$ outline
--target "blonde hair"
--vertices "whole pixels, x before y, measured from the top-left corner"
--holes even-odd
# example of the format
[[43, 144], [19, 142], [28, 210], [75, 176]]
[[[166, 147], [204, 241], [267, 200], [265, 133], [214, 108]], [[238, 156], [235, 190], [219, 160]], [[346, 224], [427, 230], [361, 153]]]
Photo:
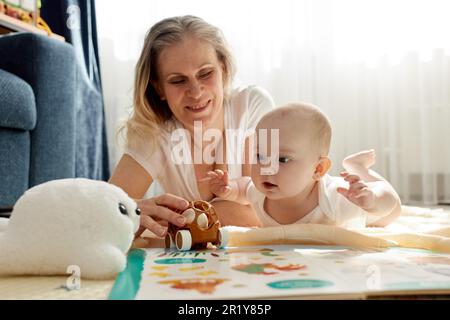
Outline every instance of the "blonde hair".
[[300, 103], [290, 103], [279, 107], [271, 111], [262, 117], [261, 121], [272, 118], [272, 119], [277, 118], [284, 122], [285, 121], [291, 121], [299, 129], [306, 133], [311, 138], [310, 141], [313, 149], [322, 156], [328, 156], [331, 143], [332, 130], [330, 122], [328, 118], [324, 112], [320, 110], [320, 108], [312, 104], [299, 102]]
[[161, 125], [172, 119], [173, 115], [166, 100], [161, 100], [153, 84], [158, 82], [158, 69], [157, 62], [159, 56], [164, 49], [178, 43], [183, 37], [192, 36], [209, 43], [215, 49], [218, 59], [223, 66], [224, 101], [228, 98], [232, 80], [235, 72], [234, 60], [221, 30], [198, 17], [188, 15], [168, 18], [162, 20], [151, 27], [146, 36], [143, 49], [135, 69], [135, 73], [133, 101], [134, 105], [131, 115], [124, 125], [119, 129], [119, 133], [126, 129], [126, 146], [134, 148], [144, 141], [149, 141], [153, 148]]

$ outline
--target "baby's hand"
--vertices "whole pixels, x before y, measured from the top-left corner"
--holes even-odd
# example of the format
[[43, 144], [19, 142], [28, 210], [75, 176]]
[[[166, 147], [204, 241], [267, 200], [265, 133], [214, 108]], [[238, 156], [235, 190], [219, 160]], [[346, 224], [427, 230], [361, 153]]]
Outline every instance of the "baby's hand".
[[372, 209], [375, 205], [375, 200], [376, 198], [374, 192], [361, 180], [359, 176], [354, 174], [350, 174], [347, 172], [342, 172], [341, 175], [345, 181], [349, 182], [349, 189], [338, 187], [337, 191], [349, 200], [363, 209], [368, 210]]
[[226, 199], [231, 193], [231, 187], [229, 183], [229, 179], [227, 171], [223, 171], [219, 169], [216, 170], [207, 172], [207, 178], [200, 180], [202, 181], [209, 180], [209, 187], [211, 192], [214, 193], [218, 197]]

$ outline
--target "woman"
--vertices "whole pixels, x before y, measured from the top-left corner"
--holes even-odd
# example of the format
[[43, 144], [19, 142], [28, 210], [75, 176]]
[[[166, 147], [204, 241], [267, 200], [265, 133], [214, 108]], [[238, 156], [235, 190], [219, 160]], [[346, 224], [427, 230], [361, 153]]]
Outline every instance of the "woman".
[[[194, 16], [183, 16], [165, 19], [154, 25], [147, 34], [142, 52], [136, 67], [134, 94], [134, 109], [124, 128], [126, 132], [126, 149], [109, 182], [122, 188], [132, 197], [136, 199], [141, 210], [141, 227], [135, 235], [139, 236], [146, 228], [160, 236], [165, 236], [167, 221], [182, 226], [186, 220], [175, 211], [186, 209], [188, 201], [200, 199], [212, 201], [215, 196], [210, 192], [207, 179], [203, 179], [208, 171], [220, 169], [228, 171], [231, 179], [250, 175], [250, 143], [249, 134], [262, 116], [273, 108], [274, 102], [268, 93], [260, 88], [253, 86], [231, 90], [234, 67], [232, 56], [219, 29]], [[251, 207], [221, 200], [213, 202], [223, 225], [259, 226], [260, 223]], [[142, 199], [154, 180], [159, 182], [167, 194], [149, 199]]]

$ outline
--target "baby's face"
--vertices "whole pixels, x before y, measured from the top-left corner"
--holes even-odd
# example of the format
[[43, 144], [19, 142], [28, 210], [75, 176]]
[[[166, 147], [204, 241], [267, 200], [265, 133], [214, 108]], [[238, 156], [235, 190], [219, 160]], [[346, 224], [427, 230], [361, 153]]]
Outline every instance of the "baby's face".
[[[313, 178], [316, 166], [319, 161], [319, 155], [312, 151], [311, 146], [311, 140], [308, 134], [302, 133], [301, 124], [291, 123], [285, 119], [284, 121], [270, 120], [264, 120], [256, 127], [257, 143], [257, 163], [252, 165], [252, 180], [258, 190], [265, 194], [266, 197], [274, 200], [293, 197], [305, 190], [315, 182]], [[261, 137], [262, 131], [259, 129], [266, 129], [267, 143]], [[271, 140], [271, 130], [278, 129], [279, 139], [272, 139], [277, 135], [272, 134]], [[270, 167], [273, 170], [266, 170]]]

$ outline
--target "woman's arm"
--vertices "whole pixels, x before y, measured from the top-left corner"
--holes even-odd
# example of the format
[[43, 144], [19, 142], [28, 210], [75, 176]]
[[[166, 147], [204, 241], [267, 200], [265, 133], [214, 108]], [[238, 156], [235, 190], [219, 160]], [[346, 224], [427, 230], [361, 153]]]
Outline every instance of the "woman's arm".
[[222, 226], [226, 226], [230, 225], [234, 226], [251, 227], [261, 227], [262, 225], [252, 206], [250, 205], [243, 205], [236, 202], [223, 200], [219, 200], [214, 202], [213, 204], [219, 218], [219, 220]]
[[[262, 225], [260, 220], [251, 205], [243, 205], [235, 202], [227, 201], [220, 201], [213, 203], [219, 216], [219, 219], [223, 226], [230, 225], [250, 227], [261, 227]], [[242, 166], [242, 177], [251, 177], [251, 166], [253, 147], [251, 144], [252, 139], [248, 136], [245, 141], [244, 156], [245, 154], [244, 160]]]
[[151, 175], [135, 160], [131, 156], [124, 154], [115, 169], [109, 182], [123, 189], [131, 198], [135, 199], [141, 211], [140, 223], [140, 227], [136, 234], [137, 238], [147, 229], [159, 236], [164, 236], [167, 230], [164, 221], [168, 221], [176, 225], [181, 226], [185, 225], [185, 218], [170, 209], [175, 209], [183, 210], [187, 208], [189, 204], [186, 200], [170, 194], [166, 194], [156, 197], [148, 199], [142, 199], [153, 181]]
[[110, 183], [120, 187], [131, 197], [135, 199], [139, 199], [143, 198], [146, 192], [151, 185], [153, 180], [150, 174], [135, 160], [131, 156], [124, 154], [120, 160], [118, 164], [114, 170], [109, 182]]

